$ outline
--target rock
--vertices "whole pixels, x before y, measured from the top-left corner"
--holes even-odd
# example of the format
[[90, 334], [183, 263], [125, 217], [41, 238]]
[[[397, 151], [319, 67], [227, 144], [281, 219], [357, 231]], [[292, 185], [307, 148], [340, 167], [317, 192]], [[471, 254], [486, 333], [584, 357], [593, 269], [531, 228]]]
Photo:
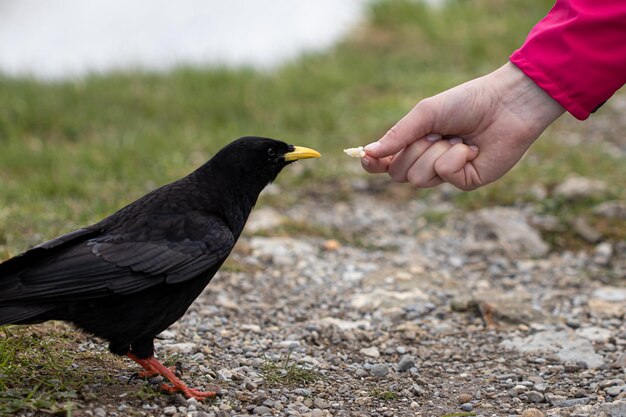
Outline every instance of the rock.
[[510, 255], [539, 257], [545, 255], [550, 248], [542, 239], [539, 233], [527, 223], [526, 216], [522, 211], [508, 208], [497, 207], [481, 209], [468, 215], [468, 236], [464, 242], [465, 246], [472, 246], [475, 242], [494, 241]]
[[608, 402], [590, 405], [575, 406], [571, 408], [563, 409], [558, 409], [560, 408], [549, 410], [551, 411], [550, 416], [578, 416], [601, 417], [621, 417], [626, 416], [626, 401], [619, 400], [615, 400], [612, 402]]
[[268, 414], [272, 414], [271, 409], [265, 406], [258, 406], [253, 408], [253, 414], [258, 415]]
[[[106, 412], [103, 408], [99, 407], [93, 410], [94, 415], [97, 417], [106, 417]], [[175, 407], [173, 407], [174, 409], [174, 411], [176, 411]]]
[[461, 405], [460, 408], [464, 411], [469, 412], [473, 410], [473, 404], [468, 402]]
[[538, 352], [543, 353], [554, 353], [564, 363], [568, 362], [577, 363], [581, 362], [586, 364], [588, 368], [596, 368], [602, 366], [604, 362], [603, 357], [595, 352], [593, 346], [589, 340], [575, 335], [567, 331], [542, 331], [525, 338], [515, 337], [513, 339], [503, 341], [502, 344], [505, 348], [517, 350], [524, 353]]
[[593, 260], [596, 264], [603, 265], [605, 266], [609, 264], [613, 255], [613, 247], [609, 242], [604, 242], [597, 245], [594, 251]]
[[543, 402], [545, 396], [541, 393], [533, 390], [534, 391], [529, 391], [526, 395], [528, 402], [534, 403], [538, 403]]
[[301, 346], [300, 342], [296, 340], [285, 340], [278, 343], [279, 348], [280, 347], [285, 348], [292, 350], [296, 349]]
[[590, 178], [575, 176], [569, 177], [555, 188], [552, 195], [569, 200], [573, 200], [592, 197], [598, 197], [604, 195], [608, 187], [603, 181], [591, 179]]
[[353, 330], [358, 329], [364, 330], [368, 330], [372, 327], [370, 321], [366, 320], [357, 320], [353, 321], [343, 320], [332, 317], [324, 317], [317, 322], [323, 327], [334, 326], [343, 331]]
[[246, 232], [253, 233], [274, 229], [284, 223], [285, 218], [275, 209], [268, 207], [263, 207], [252, 211], [246, 224]]
[[261, 258], [280, 266], [288, 266], [292, 265], [294, 259], [302, 259], [314, 257], [316, 252], [315, 248], [309, 243], [303, 240], [286, 237], [252, 237], [249, 242], [252, 253], [255, 257]]
[[177, 410], [175, 406], [168, 406], [163, 409], [163, 414], [171, 416], [177, 413]]
[[297, 388], [293, 390], [293, 392], [294, 394], [299, 395], [306, 397], [310, 397], [312, 394], [311, 390], [310, 390], [306, 388]]
[[461, 393], [457, 398], [457, 402], [458, 400], [459, 404], [469, 403], [473, 398], [473, 396], [469, 394], [465, 393]]
[[531, 409], [527, 409], [522, 412], [521, 417], [545, 417], [545, 415], [542, 411], [535, 408], [529, 408]]
[[626, 385], [621, 385], [619, 386], [613, 386], [606, 389], [605, 391], [609, 396], [613, 396], [613, 397], [617, 396], [622, 392], [626, 391]]
[[232, 378], [233, 374], [230, 370], [223, 368], [217, 372], [217, 373], [220, 380], [226, 381], [230, 381]]
[[616, 378], [614, 379], [606, 380], [599, 383], [598, 386], [601, 389], [605, 389], [609, 387], [623, 385], [626, 383], [623, 379]]
[[159, 334], [158, 337], [159, 339], [168, 340], [175, 339], [177, 333], [171, 330], [165, 330]]
[[622, 302], [611, 302], [607, 301], [597, 298], [592, 298], [587, 303], [591, 314], [594, 316], [604, 318], [619, 318], [626, 314], [626, 305]]
[[174, 344], [164, 345], [165, 350], [169, 352], [179, 353], [186, 354], [190, 354], [196, 351], [196, 345], [193, 343], [176, 343]]
[[597, 215], [609, 218], [622, 219], [626, 219], [626, 201], [608, 201], [600, 204], [593, 208], [592, 212]]
[[490, 291], [476, 294], [473, 303], [477, 308], [486, 324], [490, 327], [503, 323], [512, 324], [530, 324], [534, 322], [542, 322], [544, 317], [543, 313], [532, 305], [530, 294], [519, 292], [508, 294], [501, 294], [497, 292]]
[[400, 308], [413, 305], [423, 304], [428, 301], [428, 296], [421, 290], [417, 288], [403, 291], [392, 291], [381, 288], [376, 288], [372, 292], [356, 294], [352, 297], [351, 303], [352, 307], [362, 310], [369, 311], [392, 308]]
[[374, 358], [376, 358], [380, 357], [380, 353], [378, 349], [375, 347], [371, 347], [367, 348], [364, 348], [360, 349], [360, 353], [361, 353], [366, 356]]
[[414, 367], [415, 365], [415, 359], [410, 355], [404, 355], [398, 363], [397, 368], [399, 372], [405, 372]]
[[612, 368], [618, 368], [616, 369], [622, 368], [626, 368], [626, 353], [621, 353], [612, 364], [611, 363]]
[[602, 234], [590, 225], [585, 218], [581, 216], [576, 216], [570, 223], [573, 230], [575, 232], [586, 241], [590, 243], [597, 243], [602, 238]]
[[370, 368], [370, 372], [373, 376], [382, 377], [386, 376], [388, 374], [389, 370], [388, 365], [386, 364], [375, 364]]
[[316, 407], [320, 409], [326, 409], [330, 407], [329, 403], [324, 400], [324, 399], [318, 397], [314, 399], [313, 404]]
[[600, 299], [604, 301], [615, 302], [626, 302], [626, 288], [609, 286], [605, 286], [596, 289], [592, 292], [593, 297]]
[[334, 239], [329, 239], [324, 242], [322, 246], [324, 250], [329, 251], [335, 251], [341, 248], [341, 244], [338, 240]]
[[588, 327], [580, 328], [575, 331], [577, 335], [589, 340], [593, 342], [598, 342], [605, 343], [612, 337], [612, 333], [609, 329], [593, 326]]

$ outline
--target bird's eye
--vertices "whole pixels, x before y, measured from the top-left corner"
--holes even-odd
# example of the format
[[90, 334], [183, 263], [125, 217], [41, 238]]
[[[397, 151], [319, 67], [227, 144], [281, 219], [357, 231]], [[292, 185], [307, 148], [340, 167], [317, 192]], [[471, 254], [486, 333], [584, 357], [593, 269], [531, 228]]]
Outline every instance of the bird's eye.
[[269, 148], [267, 152], [269, 156], [273, 156], [271, 157], [275, 156], [275, 152], [273, 148]]

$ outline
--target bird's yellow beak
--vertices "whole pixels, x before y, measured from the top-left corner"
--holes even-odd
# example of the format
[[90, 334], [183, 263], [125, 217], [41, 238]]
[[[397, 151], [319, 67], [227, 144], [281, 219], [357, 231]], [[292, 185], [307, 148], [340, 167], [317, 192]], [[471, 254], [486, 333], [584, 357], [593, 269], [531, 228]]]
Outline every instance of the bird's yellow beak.
[[298, 146], [294, 146], [294, 150], [285, 154], [284, 157], [285, 161], [293, 161], [301, 159], [314, 158], [318, 158], [322, 155], [320, 153], [312, 149], [304, 147]]

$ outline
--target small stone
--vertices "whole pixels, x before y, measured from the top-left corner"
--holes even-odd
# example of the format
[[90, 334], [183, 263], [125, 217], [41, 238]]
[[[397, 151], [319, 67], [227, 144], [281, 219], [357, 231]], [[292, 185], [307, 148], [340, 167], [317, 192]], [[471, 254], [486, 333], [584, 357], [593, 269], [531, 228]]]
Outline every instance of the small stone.
[[473, 404], [468, 402], [461, 405], [460, 407], [463, 411], [467, 411], [468, 412], [473, 410]]
[[407, 371], [415, 366], [415, 359], [410, 355], [404, 355], [401, 359], [397, 365], [398, 370], [399, 372], [403, 372]]
[[597, 245], [594, 251], [593, 260], [596, 264], [603, 265], [607, 266], [610, 262], [613, 255], [613, 246], [609, 242], [604, 242]]
[[268, 414], [272, 414], [271, 409], [265, 406], [258, 406], [253, 408], [253, 414], [257, 415]]
[[386, 376], [387, 375], [389, 371], [388, 366], [387, 364], [374, 364], [370, 369], [370, 373], [375, 376], [382, 377]]
[[309, 389], [305, 388], [297, 388], [293, 390], [293, 394], [300, 395], [305, 397], [309, 397], [313, 394], [312, 393]]
[[598, 386], [601, 389], [605, 389], [612, 386], [616, 386], [623, 385], [626, 383], [623, 379], [615, 378], [616, 379], [605, 380], [599, 383]]
[[324, 250], [329, 251], [335, 251], [341, 248], [341, 244], [338, 240], [334, 239], [329, 239], [324, 242], [323, 245]]
[[545, 414], [540, 410], [535, 408], [531, 408], [522, 412], [521, 417], [545, 417]]
[[535, 403], [539, 403], [543, 401], [544, 400], [544, 396], [541, 392], [535, 391], [530, 391], [526, 394], [528, 402]]
[[218, 371], [218, 375], [219, 379], [225, 381], [229, 381], [231, 380], [233, 375], [231, 371], [227, 369], [223, 368]]
[[618, 395], [623, 391], [626, 390], [626, 385], [622, 385], [620, 386], [613, 386], [606, 389], [605, 391], [607, 394], [608, 395], [614, 397]]
[[[106, 415], [106, 411], [102, 408], [98, 407], [93, 410], [94, 415], [97, 417], [105, 417]], [[175, 412], [175, 408], [174, 406], [174, 410]]]
[[581, 216], [574, 218], [571, 222], [572, 229], [581, 237], [586, 241], [590, 243], [594, 243], [598, 242], [602, 238], [602, 234], [598, 231], [591, 225], [587, 221], [584, 217]]
[[173, 344], [165, 345], [164, 348], [169, 352], [180, 353], [185, 354], [189, 354], [193, 353], [196, 349], [196, 347], [194, 343], [177, 343]]
[[465, 393], [461, 393], [457, 398], [459, 404], [462, 404], [470, 402], [473, 398], [473, 396], [469, 394]]
[[315, 398], [313, 403], [315, 407], [319, 408], [320, 409], [324, 409], [329, 408], [330, 405], [326, 401], [321, 398]]
[[583, 177], [572, 176], [568, 178], [554, 189], [554, 195], [570, 200], [574, 200], [584, 198], [603, 195], [607, 189], [607, 184], [602, 181]]
[[175, 406], [168, 406], [163, 409], [163, 414], [167, 415], [171, 415], [169, 416], [176, 414], [177, 410]]
[[611, 364], [612, 368], [626, 368], [626, 353], [621, 353], [615, 361]]
[[361, 353], [366, 356], [374, 358], [376, 358], [380, 357], [380, 353], [378, 349], [375, 347], [371, 347], [367, 348], [364, 348], [360, 349], [360, 353]]

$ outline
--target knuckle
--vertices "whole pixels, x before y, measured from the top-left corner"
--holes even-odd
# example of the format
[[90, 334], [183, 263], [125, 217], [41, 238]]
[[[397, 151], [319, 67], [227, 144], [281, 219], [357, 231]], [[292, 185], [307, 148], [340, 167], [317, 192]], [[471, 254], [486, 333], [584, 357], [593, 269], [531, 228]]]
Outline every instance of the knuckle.
[[389, 170], [388, 171], [390, 177], [395, 181], [401, 183], [407, 182], [407, 177], [406, 173], [396, 168], [393, 167], [395, 166], [390, 166]]
[[418, 172], [414, 171], [410, 171], [407, 176], [407, 179], [410, 184], [417, 188], [425, 188], [428, 183], [429, 183], [430, 179], [425, 177], [424, 175]]
[[393, 141], [397, 140], [399, 136], [399, 132], [398, 127], [399, 126], [395, 125], [388, 130], [384, 136], [390, 140]]

